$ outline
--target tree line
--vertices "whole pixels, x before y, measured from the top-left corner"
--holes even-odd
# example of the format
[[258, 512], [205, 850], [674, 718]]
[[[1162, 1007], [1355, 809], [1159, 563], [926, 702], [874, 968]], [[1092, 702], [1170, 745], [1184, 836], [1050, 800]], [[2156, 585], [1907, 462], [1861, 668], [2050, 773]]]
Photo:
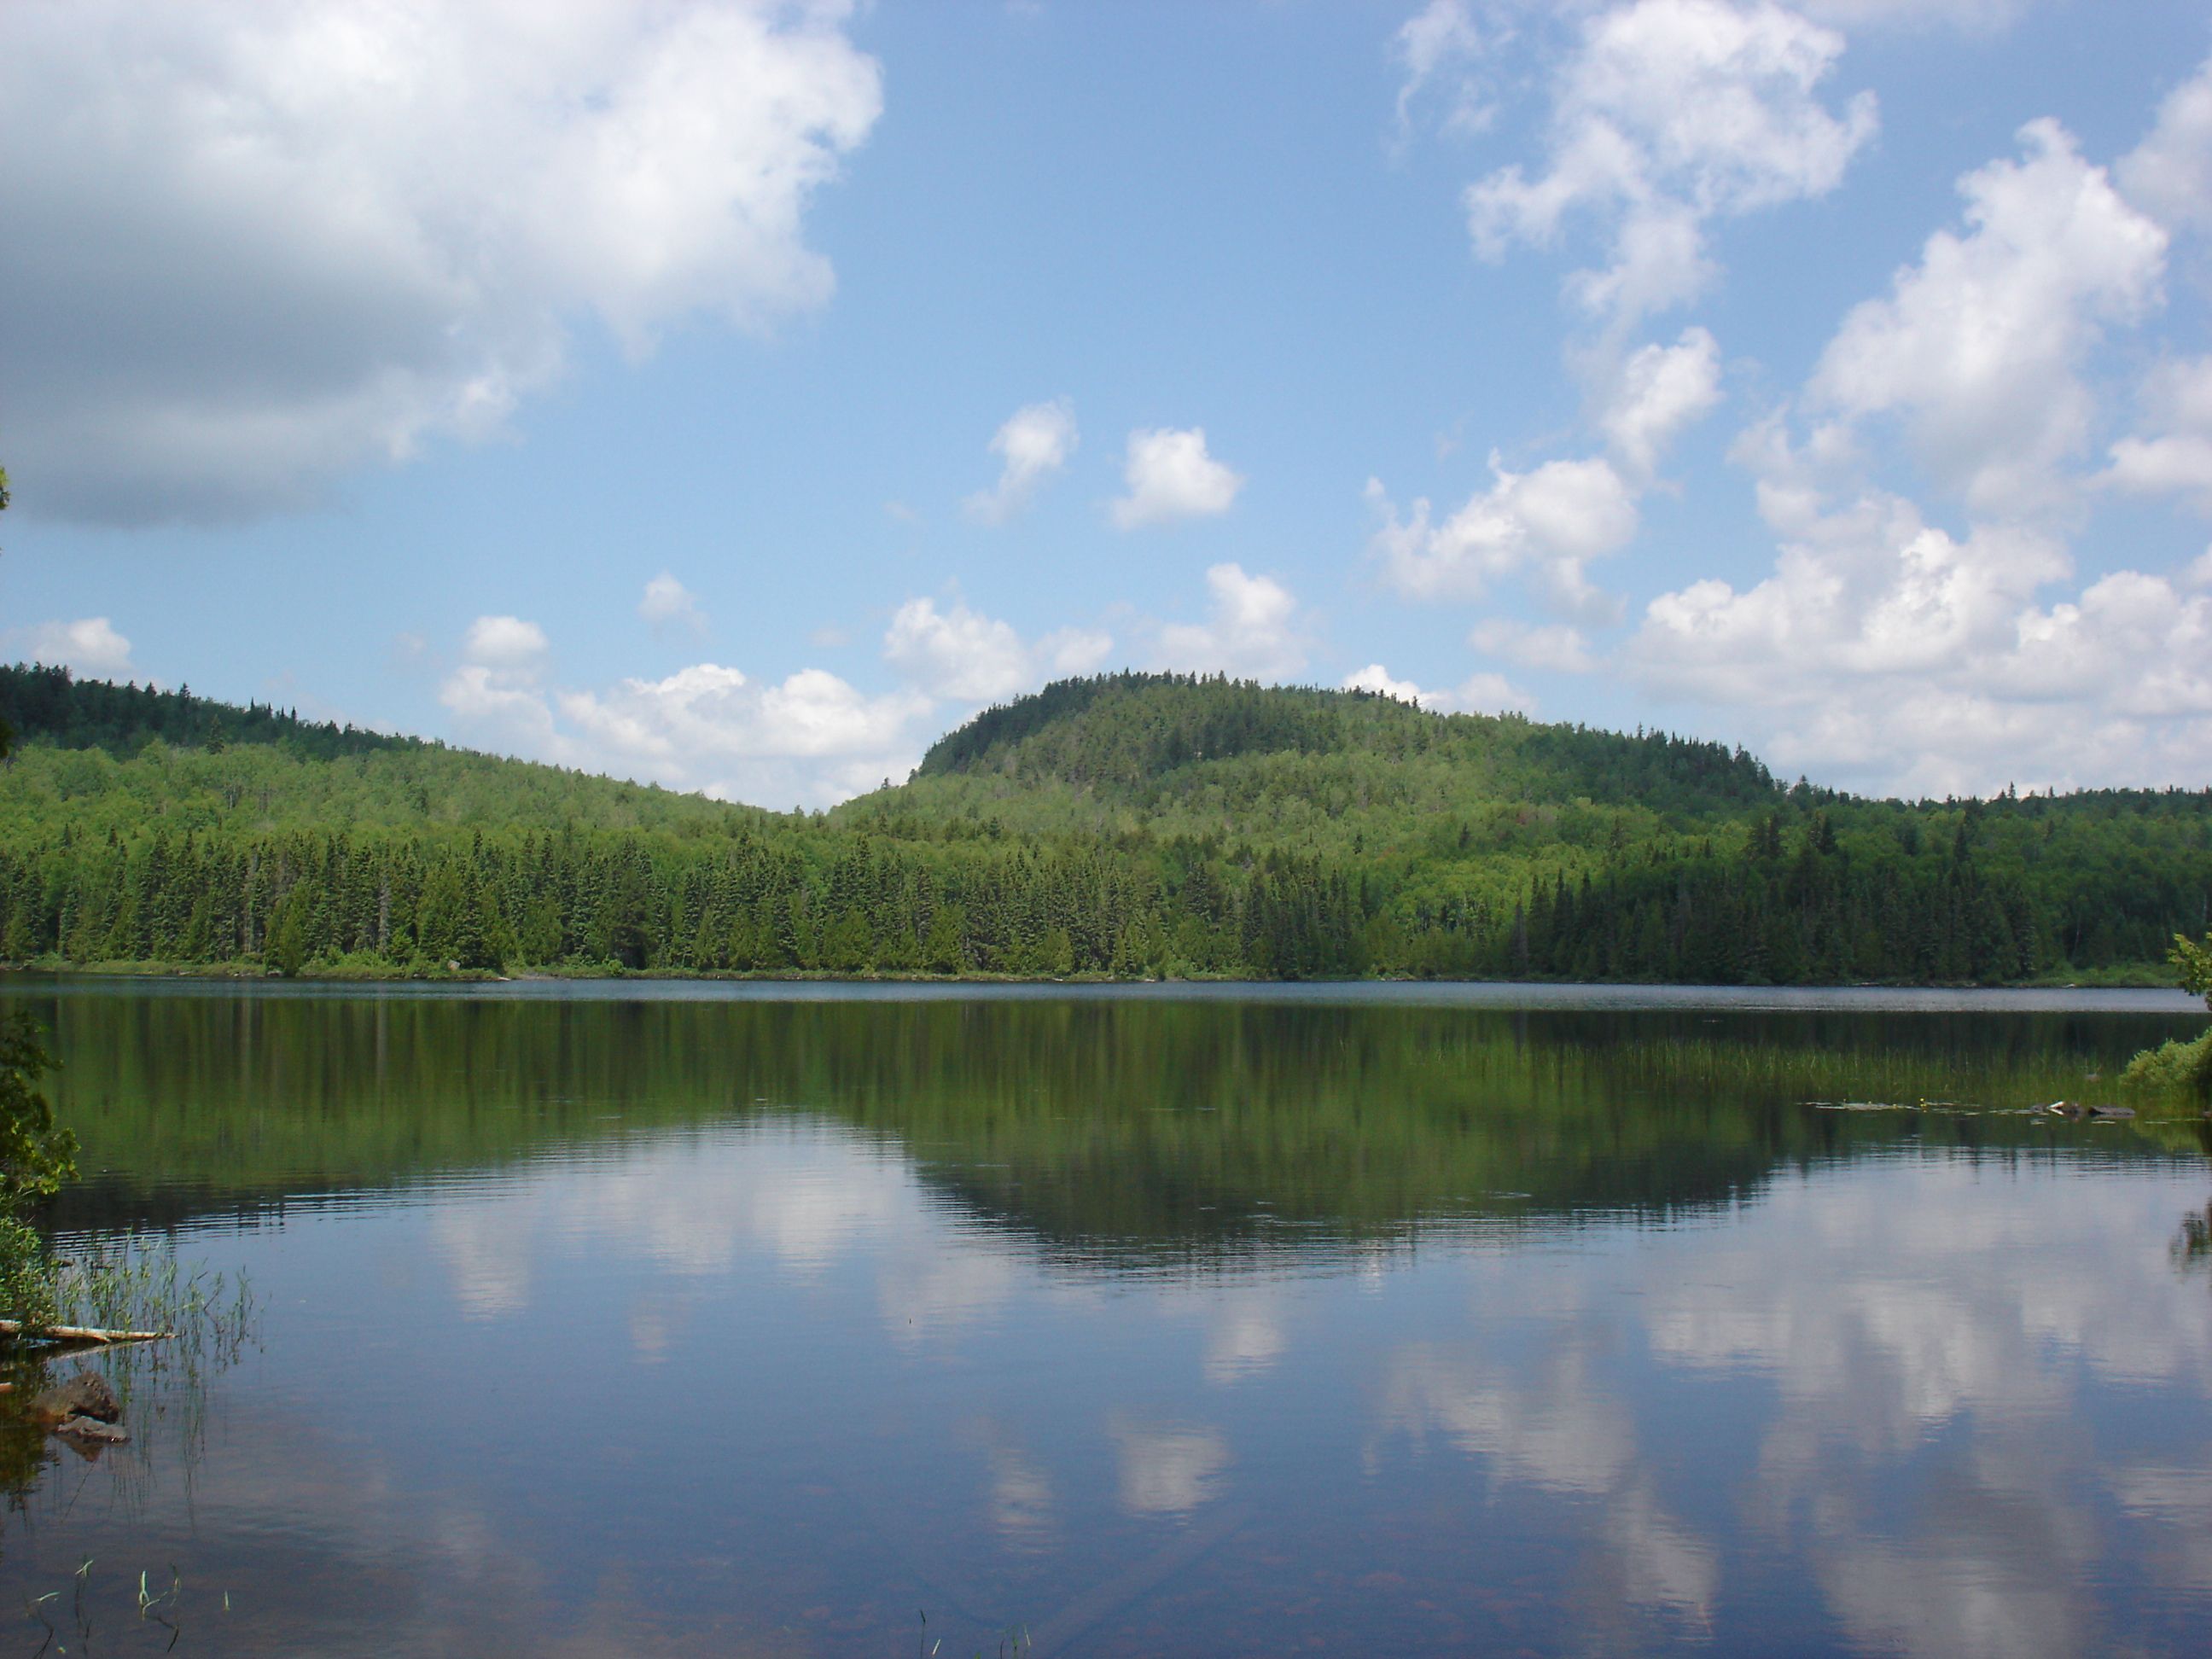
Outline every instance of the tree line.
[[1386, 870], [1194, 842], [1134, 846], [982, 840], [915, 844], [840, 825], [746, 826], [721, 841], [604, 832], [454, 836], [338, 834], [83, 836], [66, 827], [46, 842], [0, 848], [0, 959], [18, 963], [258, 965], [288, 974], [574, 969], [633, 971], [1310, 978], [1373, 975], [1787, 984], [1883, 981], [1998, 983], [2154, 960], [2202, 900], [2206, 874], [2107, 906], [2094, 884], [1977, 857], [1984, 812], [1968, 811], [1945, 839], [1913, 857], [1854, 855], [1816, 814], [1778, 845], [1779, 818], [1759, 825], [1737, 845], [1649, 846], [1567, 872], [1474, 871], [1442, 898]]
[[[823, 814], [780, 814], [332, 726], [42, 671], [0, 675], [27, 738], [0, 791], [0, 961], [65, 966], [118, 963], [373, 975], [526, 970], [1303, 978], [1385, 975], [1735, 983], [2003, 982], [2157, 964], [2175, 933], [2202, 932], [2212, 898], [2212, 792], [2102, 792], [1905, 805], [1778, 783], [1747, 755], [1675, 737], [1431, 714], [1382, 699], [1164, 676], [1100, 676], [986, 714], [933, 752], [915, 780]], [[199, 744], [173, 745], [161, 730], [202, 732]]]

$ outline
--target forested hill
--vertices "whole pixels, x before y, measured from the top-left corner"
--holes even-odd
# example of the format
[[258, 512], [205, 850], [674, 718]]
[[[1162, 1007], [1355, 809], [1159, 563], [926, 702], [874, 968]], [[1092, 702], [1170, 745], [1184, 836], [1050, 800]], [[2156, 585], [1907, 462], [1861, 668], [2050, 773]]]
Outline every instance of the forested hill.
[[1563, 725], [1539, 725], [1516, 714], [1440, 717], [1380, 694], [1258, 685], [1182, 675], [1123, 673], [1060, 682], [1009, 705], [992, 708], [939, 741], [922, 761], [916, 781], [975, 775], [1006, 779], [1029, 788], [1060, 783], [1112, 792], [1155, 809], [1188, 769], [1295, 755], [1332, 763], [1323, 769], [1348, 777], [1417, 765], [1454, 773], [1461, 789], [1492, 799], [1630, 802], [1667, 813], [1742, 811], [1771, 802], [1776, 785], [1764, 765], [1741, 750], [1653, 732], [1629, 736]]
[[242, 707], [197, 697], [185, 686], [175, 691], [76, 678], [65, 667], [0, 665], [0, 730], [12, 730], [19, 741], [46, 743], [64, 749], [100, 749], [121, 757], [136, 753], [151, 740], [219, 751], [230, 744], [281, 744], [301, 755], [320, 758], [387, 750], [423, 747], [422, 740], [328, 722], [302, 721], [295, 712], [254, 702]]
[[132, 963], [368, 974], [502, 970], [1284, 976], [1393, 975], [1785, 983], [2013, 981], [2125, 969], [2153, 976], [2174, 932], [2202, 930], [2212, 904], [2212, 792], [2120, 792], [1905, 805], [1778, 783], [1744, 752], [1657, 733], [1622, 736], [1508, 717], [1439, 716], [1377, 696], [1131, 674], [1063, 683], [983, 715], [937, 744], [912, 780], [818, 815], [785, 815], [189, 697], [10, 670], [2, 684], [23, 738], [0, 781], [0, 962]]

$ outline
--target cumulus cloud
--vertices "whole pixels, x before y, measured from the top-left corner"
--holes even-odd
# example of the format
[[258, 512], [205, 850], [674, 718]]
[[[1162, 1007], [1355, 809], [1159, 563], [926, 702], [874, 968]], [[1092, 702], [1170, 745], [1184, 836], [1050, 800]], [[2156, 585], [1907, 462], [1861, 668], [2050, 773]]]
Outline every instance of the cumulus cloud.
[[1386, 667], [1379, 662], [1370, 664], [1346, 677], [1341, 684], [1343, 690], [1365, 691], [1389, 696], [1401, 702], [1426, 705], [1427, 700], [1437, 695], [1425, 690], [1414, 682], [1400, 679], [1389, 674]]
[[1969, 228], [1964, 235], [1942, 229], [1929, 238], [1918, 263], [1898, 273], [1890, 296], [1855, 307], [1826, 350], [1808, 390], [1814, 403], [1853, 418], [1887, 413], [1901, 417], [1920, 460], [1978, 511], [2017, 511], [2063, 493], [2063, 465], [2085, 447], [2094, 403], [2078, 371], [2107, 323], [2133, 321], [2155, 302], [2164, 264], [2166, 234], [2120, 197], [2102, 169], [2084, 161], [2064, 129], [2046, 118], [2021, 129], [2022, 159], [1996, 161], [1960, 181]]
[[2118, 177], [2129, 198], [2172, 228], [2212, 228], [2212, 58], [2162, 102], [2153, 131], [2117, 167]]
[[1440, 125], [1446, 132], [1468, 134], [1485, 131], [1495, 117], [1472, 67], [1481, 61], [1488, 45], [1462, 0], [1432, 0], [1425, 9], [1401, 25], [1392, 39], [1391, 52], [1404, 74], [1396, 102], [1397, 136], [1401, 143], [1412, 137], [1416, 107], [1433, 96], [1444, 106]]
[[[2067, 543], [2085, 477], [2075, 468], [2098, 423], [2090, 374], [2108, 331], [2142, 318], [2160, 304], [2167, 234], [2081, 155], [2063, 127], [2044, 119], [2021, 130], [2021, 151], [1964, 176], [1965, 225], [1936, 232], [1884, 295], [1852, 309], [1822, 355], [1802, 403], [1814, 422], [1800, 441], [1780, 413], [1747, 429], [1734, 453], [1754, 475], [1759, 509], [1779, 544], [1771, 573], [1759, 581], [1690, 580], [1650, 600], [1622, 660], [1645, 691], [1726, 708], [1771, 764], [1859, 788], [1941, 794], [2023, 786], [2200, 782], [2212, 754], [2212, 605], [2188, 571], [2112, 570], [2076, 586]], [[2212, 359], [2166, 360], [2144, 378], [2136, 432], [2113, 443], [2097, 483], [2117, 491], [2182, 494], [2212, 509]], [[1877, 478], [1891, 438], [1968, 510], [1965, 524], [1948, 527]]]
[[2110, 465], [2101, 481], [2113, 487], [2136, 494], [2179, 494], [2192, 496], [2203, 511], [2212, 512], [2212, 356], [2160, 365], [2146, 380], [2142, 399], [2147, 429], [2113, 443], [2110, 452]]
[[1346, 677], [1342, 683], [1344, 689], [1377, 692], [1439, 713], [1534, 712], [1536, 699], [1511, 684], [1504, 677], [1491, 672], [1475, 672], [1453, 690], [1430, 690], [1390, 675], [1382, 664], [1374, 662]]
[[1527, 668], [1577, 673], [1593, 672], [1599, 665], [1587, 638], [1580, 629], [1564, 624], [1534, 625], [1507, 618], [1492, 617], [1478, 624], [1470, 634], [1469, 643], [1481, 650]]
[[464, 738], [529, 758], [641, 779], [764, 805], [829, 805], [910, 770], [922, 746], [914, 727], [934, 707], [927, 696], [912, 687], [871, 696], [824, 670], [805, 668], [776, 683], [757, 681], [733, 667], [701, 662], [659, 680], [626, 678], [603, 690], [562, 689], [551, 681], [549, 641], [535, 624], [511, 617], [484, 617], [466, 630], [460, 660], [441, 684], [440, 696]]
[[1126, 495], [1112, 502], [1113, 523], [1124, 530], [1226, 513], [1246, 480], [1209, 454], [1203, 428], [1138, 429], [1129, 434], [1125, 466]]
[[476, 619], [466, 632], [463, 652], [467, 661], [507, 671], [522, 670], [543, 658], [550, 647], [546, 635], [538, 624], [508, 615], [487, 615]]
[[670, 572], [663, 571], [647, 584], [636, 611], [640, 617], [659, 630], [683, 629], [696, 635], [705, 633], [708, 621], [697, 601], [696, 596]]
[[1577, 217], [1595, 224], [1607, 247], [1607, 263], [1571, 277], [1569, 291], [1586, 311], [1619, 328], [1695, 297], [1714, 274], [1705, 237], [1707, 222], [1829, 192], [1877, 127], [1874, 95], [1862, 92], [1835, 114], [1818, 97], [1844, 48], [1843, 36], [1772, 3], [1735, 4], [1728, 0], [1637, 0], [1591, 15], [1555, 82], [1546, 167], [1533, 179], [1517, 164], [1498, 170], [1469, 188], [1465, 202], [1476, 253], [1495, 262], [1516, 244], [1550, 246]]
[[1270, 681], [1289, 680], [1303, 671], [1307, 660], [1307, 643], [1297, 624], [1296, 600], [1287, 589], [1270, 577], [1248, 574], [1238, 563], [1215, 564], [1206, 573], [1210, 601], [1207, 621], [1200, 624], [1167, 624], [1158, 627], [1154, 664], [1158, 667]]
[[106, 615], [69, 621], [52, 620], [9, 635], [15, 653], [30, 661], [53, 666], [66, 666], [82, 677], [129, 680], [137, 677], [129, 639], [118, 631]]
[[867, 697], [836, 676], [817, 669], [799, 670], [778, 684], [755, 683], [737, 669], [701, 663], [659, 681], [623, 680], [613, 694], [572, 693], [562, 696], [562, 710], [580, 725], [635, 749], [660, 750], [673, 758], [835, 756], [887, 747], [901, 737], [905, 721], [920, 708], [912, 695]]
[[1630, 356], [1613, 375], [1610, 394], [1599, 422], [1615, 455], [1632, 477], [1648, 480], [1676, 436], [1711, 410], [1720, 400], [1718, 349], [1714, 336], [1701, 327], [1686, 329], [1673, 345], [1646, 344]]
[[1620, 602], [1589, 582], [1588, 563], [1622, 548], [1636, 533], [1638, 517], [1634, 493], [1613, 466], [1603, 458], [1547, 462], [1527, 473], [1510, 473], [1492, 453], [1493, 483], [1439, 526], [1432, 522], [1430, 501], [1419, 498], [1402, 519], [1378, 480], [1370, 479], [1366, 494], [1382, 521], [1369, 548], [1389, 586], [1410, 599], [1474, 599], [1507, 576], [1525, 575], [1543, 601], [1566, 615], [1594, 620], [1617, 620]]
[[[1026, 641], [1010, 625], [956, 602], [947, 608], [920, 597], [898, 607], [883, 638], [883, 656], [901, 680], [894, 690], [872, 694], [823, 669], [808, 668], [769, 682], [724, 664], [697, 662], [660, 678], [623, 678], [605, 688], [562, 686], [556, 678], [550, 641], [537, 623], [510, 615], [482, 616], [471, 625], [439, 692], [463, 739], [536, 759], [770, 806], [827, 805], [907, 775], [927, 743], [963, 708], [1030, 691], [1050, 678], [1096, 672], [1109, 656], [1114, 641], [1105, 633], [1067, 627]], [[1220, 608], [1220, 637], [1241, 661], [1259, 662], [1267, 653], [1267, 616], [1248, 599]], [[664, 612], [678, 619], [691, 612], [661, 589]]]
[[1112, 653], [1113, 638], [1103, 632], [1070, 629], [1056, 630], [1032, 644], [1024, 641], [1009, 623], [979, 614], [959, 602], [942, 612], [928, 597], [908, 599], [895, 614], [884, 641], [884, 658], [929, 695], [971, 704], [999, 701], [1034, 689], [1048, 679], [1096, 672]]
[[983, 523], [1001, 524], [1026, 506], [1045, 478], [1062, 469], [1077, 448], [1079, 437], [1071, 404], [1065, 398], [1024, 406], [998, 429], [988, 448], [1003, 460], [1000, 478], [992, 489], [970, 496], [963, 505], [969, 516]]
[[1649, 692], [1726, 706], [1753, 727], [1765, 756], [1782, 771], [1809, 770], [1848, 787], [1939, 795], [2030, 786], [2200, 781], [2212, 751], [2212, 598], [2186, 591], [2186, 578], [2118, 571], [2046, 605], [2042, 593], [2070, 573], [2064, 548], [2045, 533], [2018, 525], [1979, 525], [1961, 538], [1928, 523], [1910, 501], [1869, 489], [1837, 507], [1795, 482], [1764, 497], [1784, 542], [1772, 574], [1746, 590], [1709, 578], [1653, 599], [1626, 654], [1630, 672]]
[[9, 51], [0, 59], [0, 150], [41, 159], [0, 172], [1, 353], [10, 367], [1, 407], [27, 509], [108, 522], [247, 517], [313, 501], [333, 477], [372, 459], [403, 459], [434, 435], [483, 436], [559, 373], [571, 322], [593, 315], [638, 354], [668, 325], [703, 313], [758, 331], [828, 297], [832, 271], [803, 238], [806, 201], [868, 133], [881, 107], [878, 67], [847, 38], [842, 0], [673, 0], [650, 7], [599, 0], [539, 6], [450, 6], [427, 0], [308, 0], [281, 7], [223, 0], [149, 9], [119, 0], [27, 0], [9, 12]]

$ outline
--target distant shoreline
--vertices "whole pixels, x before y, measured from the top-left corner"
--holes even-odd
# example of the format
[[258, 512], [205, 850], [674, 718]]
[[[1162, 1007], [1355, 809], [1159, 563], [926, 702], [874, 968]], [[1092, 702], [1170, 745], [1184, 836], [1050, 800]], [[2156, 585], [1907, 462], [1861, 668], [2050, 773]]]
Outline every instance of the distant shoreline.
[[1365, 979], [1115, 979], [1104, 976], [1019, 977], [659, 973], [303, 976], [294, 979], [258, 971], [65, 969], [15, 965], [0, 968], [0, 995], [40, 988], [70, 994], [139, 989], [159, 994], [241, 993], [255, 995], [477, 996], [500, 999], [681, 1000], [948, 1000], [968, 997], [1020, 1000], [1250, 1001], [1459, 1007], [1496, 1011], [1550, 1010], [2106, 1012], [2202, 1018], [2200, 1000], [2166, 984], [1741, 986], [1543, 981]]
[[488, 969], [304, 969], [292, 976], [258, 963], [0, 963], [0, 975], [40, 975], [58, 977], [283, 981], [331, 984], [408, 982], [460, 984], [535, 981], [642, 981], [969, 984], [1297, 984], [1583, 985], [1621, 988], [1658, 986], [1718, 989], [1917, 989], [1954, 991], [1990, 989], [2172, 989], [2172, 970], [2160, 963], [2113, 967], [2068, 977], [2051, 975], [1990, 983], [1972, 981], [1801, 981], [1781, 984], [1540, 978], [1510, 980], [1435, 975], [1312, 975], [1297, 977], [1216, 975], [1178, 975], [1170, 979], [1085, 971], [1057, 975], [985, 973], [941, 974], [904, 970], [842, 971], [824, 969], [631, 969], [611, 964], [573, 969], [531, 968], [507, 974]]

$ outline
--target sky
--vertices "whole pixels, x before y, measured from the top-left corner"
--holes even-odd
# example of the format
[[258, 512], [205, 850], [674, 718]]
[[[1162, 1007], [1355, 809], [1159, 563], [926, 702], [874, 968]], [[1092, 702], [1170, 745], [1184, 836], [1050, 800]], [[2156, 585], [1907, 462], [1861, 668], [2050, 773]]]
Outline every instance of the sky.
[[1389, 690], [1437, 708], [1675, 731], [1748, 747], [1784, 777], [1901, 795], [2212, 783], [2212, 13], [2164, 0], [1203, 1], [815, 0], [8, 0], [0, 118], [0, 447], [15, 501], [0, 525], [0, 653], [782, 807], [820, 806], [908, 774], [933, 739], [981, 708], [1064, 676], [1129, 666]]

